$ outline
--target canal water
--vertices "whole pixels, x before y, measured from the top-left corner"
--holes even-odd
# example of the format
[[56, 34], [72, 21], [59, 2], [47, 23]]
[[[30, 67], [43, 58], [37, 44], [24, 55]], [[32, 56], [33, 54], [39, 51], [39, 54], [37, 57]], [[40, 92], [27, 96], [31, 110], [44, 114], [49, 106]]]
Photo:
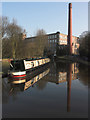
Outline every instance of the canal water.
[[11, 78], [3, 78], [2, 81], [2, 117], [5, 118], [88, 118], [88, 89], [90, 85], [90, 84], [88, 77], [88, 70], [87, 66], [77, 63], [72, 63], [61, 61], [57, 62], [53, 61], [50, 64], [41, 68], [35, 72], [30, 73], [27, 77], [19, 80], [20, 83], [19, 83], [14, 80], [9, 79]]

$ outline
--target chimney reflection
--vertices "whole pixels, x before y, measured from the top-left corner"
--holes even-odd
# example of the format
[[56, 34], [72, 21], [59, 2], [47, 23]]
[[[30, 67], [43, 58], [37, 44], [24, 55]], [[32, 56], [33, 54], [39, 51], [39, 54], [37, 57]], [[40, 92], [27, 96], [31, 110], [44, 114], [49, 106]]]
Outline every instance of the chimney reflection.
[[67, 74], [67, 112], [71, 111], [70, 110], [70, 106], [71, 96], [71, 86], [72, 74], [72, 64], [69, 64]]
[[61, 83], [68, 81], [67, 82], [67, 112], [70, 112], [70, 108], [71, 96], [71, 82], [72, 80], [76, 80], [78, 77], [79, 69], [78, 68], [78, 64], [76, 63], [71, 63], [59, 62], [57, 65], [58, 80], [57, 82], [58, 84]]

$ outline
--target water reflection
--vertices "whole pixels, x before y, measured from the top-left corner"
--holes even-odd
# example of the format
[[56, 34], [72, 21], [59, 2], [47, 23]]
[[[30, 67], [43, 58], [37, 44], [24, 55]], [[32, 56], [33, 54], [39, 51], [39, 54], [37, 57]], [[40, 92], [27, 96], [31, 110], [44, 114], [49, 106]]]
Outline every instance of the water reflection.
[[71, 81], [74, 80], [78, 79], [78, 72], [79, 74], [78, 64], [74, 63], [68, 63], [68, 64], [64, 62], [59, 62], [61, 63], [57, 63], [57, 67], [58, 77], [58, 85], [60, 83], [67, 82], [67, 112], [70, 112], [70, 104], [71, 98], [70, 100], [71, 96]]
[[[23, 79], [19, 78], [20, 79], [12, 78], [14, 79], [10, 78], [9, 77], [7, 82], [7, 78], [3, 79], [3, 95], [4, 101], [7, 101], [8, 97], [11, 95], [15, 98], [16, 98], [16, 94], [22, 91], [26, 90], [30, 87], [32, 86], [33, 87], [35, 83], [37, 83], [36, 86], [39, 90], [41, 90], [45, 88], [47, 83], [49, 82], [53, 83], [58, 84], [65, 82], [67, 82], [67, 111], [70, 111], [70, 103], [71, 87], [71, 80], [74, 80], [78, 78], [78, 71], [79, 73], [78, 67], [76, 63], [72, 63], [72, 64], [70, 63], [66, 64], [68, 63], [64, 63], [58, 62], [59, 63], [54, 62], [52, 65], [51, 63], [49, 68], [49, 66], [38, 71], [38, 70], [27, 75], [26, 78], [21, 78]], [[48, 76], [45, 75], [49, 74], [48, 75]], [[45, 78], [43, 77], [46, 76]], [[42, 79], [43, 78], [45, 79]], [[43, 80], [40, 80], [41, 79]]]
[[[12, 79], [11, 81], [10, 78], [8, 79], [10, 83], [11, 87], [10, 93], [11, 92], [14, 90], [15, 90], [16, 87], [19, 87], [20, 91], [22, 91], [26, 90], [30, 87], [32, 86], [32, 88], [35, 83], [36, 83], [45, 76], [49, 73], [50, 69], [48, 68], [47, 70], [43, 71], [41, 71], [37, 76], [35, 73], [33, 78], [32, 76], [34, 75], [27, 75], [26, 78], [21, 78], [23, 79], [19, 78], [18, 80]], [[35, 77], [35, 75], [36, 75], [36, 76]], [[24, 83], [23, 84], [23, 82], [24, 82]]]
[[[29, 87], [33, 87], [35, 83], [38, 83], [39, 81], [40, 80], [46, 76], [49, 72], [50, 71], [49, 66], [49, 65], [44, 66], [46, 67], [41, 68], [38, 70], [33, 71], [30, 73], [28, 73], [26, 77], [20, 78], [13, 78], [13, 79], [10, 77], [1, 79], [3, 80], [2, 83], [2, 92], [3, 94], [2, 95], [3, 103], [8, 103], [10, 98], [11, 95], [14, 102], [17, 98], [17, 94], [20, 94], [18, 93], [25, 91], [23, 90], [27, 90]], [[42, 85], [36, 84], [38, 85], [36, 85], [38, 89], [42, 88]]]
[[71, 92], [71, 86], [72, 74], [73, 73], [72, 68], [72, 64], [69, 64], [68, 68], [67, 77], [67, 112], [71, 111], [70, 110], [70, 104]]
[[41, 73], [30, 80], [26, 82], [25, 83], [24, 90], [25, 90], [36, 83], [37, 82], [42, 78], [48, 74], [50, 70], [51, 69], [47, 69], [47, 70]]
[[79, 68], [78, 66], [79, 70], [79, 78], [80, 82], [84, 84], [84, 85], [89, 87], [90, 89], [90, 77], [89, 70], [90, 70], [89, 66], [83, 65], [84, 64], [79, 64]]
[[67, 63], [69, 64], [62, 62], [63, 63], [59, 62], [61, 63], [57, 63], [57, 67], [58, 81], [56, 82], [60, 83], [65, 82], [70, 80], [68, 79], [74, 80], [78, 78], [79, 69], [78, 68], [78, 64], [74, 63]]
[[[9, 104], [8, 100], [9, 101], [10, 101], [9, 97], [12, 96], [13, 101], [19, 101], [17, 100], [23, 101], [21, 100], [22, 96], [26, 96], [25, 99], [26, 103], [28, 100], [28, 98], [31, 102], [27, 104], [30, 104], [32, 109], [28, 108], [27, 109], [32, 112], [33, 106], [35, 103], [38, 109], [42, 108], [39, 114], [39, 110], [38, 110], [38, 114], [41, 115], [41, 111], [43, 115], [49, 111], [48, 105], [49, 106], [51, 106], [52, 113], [56, 112], [58, 115], [59, 117], [60, 113], [59, 112], [60, 110], [69, 113], [76, 107], [76, 103], [77, 105], [77, 106], [81, 111], [84, 110], [84, 109], [81, 109], [82, 107], [78, 107], [81, 102], [79, 101], [85, 101], [83, 102], [82, 103], [83, 108], [85, 108], [85, 111], [83, 112], [87, 111], [86, 106], [83, 105], [86, 104], [86, 99], [84, 95], [83, 95], [81, 90], [80, 92], [81, 96], [82, 95], [80, 99], [79, 96], [79, 91], [81, 86], [84, 93], [84, 90], [86, 94], [86, 88], [82, 87], [84, 86], [88, 86], [87, 74], [88, 72], [87, 67], [83, 65], [83, 67], [81, 64], [65, 62], [64, 61], [62, 62], [54, 62], [49, 64], [51, 65], [45, 68], [44, 66], [41, 70], [34, 71], [31, 73], [25, 78], [24, 79], [25, 83], [21, 83], [23, 79], [18, 82], [20, 83], [16, 84], [14, 80], [8, 79], [3, 79], [3, 103], [5, 103]], [[26, 95], [31, 88], [33, 88], [32, 91], [32, 93], [29, 97]], [[21, 97], [21, 99], [19, 96], [20, 96], [19, 92], [22, 92]], [[75, 99], [78, 99], [78, 105], [77, 103]], [[56, 109], [52, 109], [52, 108], [54, 105]], [[67, 102], [66, 107], [65, 105], [65, 101]], [[33, 93], [34, 89], [35, 90], [35, 94]], [[39, 92], [37, 91], [41, 91], [40, 94], [38, 94]], [[72, 95], [71, 92], [71, 91], [74, 91]], [[66, 95], [64, 92], [66, 89]], [[56, 89], [53, 88], [55, 85]], [[72, 81], [76, 81], [76, 83], [74, 82]], [[60, 103], [58, 102], [56, 101], [60, 101]], [[73, 112], [77, 112], [77, 108], [76, 111]], [[18, 99], [17, 97], [18, 94], [18, 98], [19, 97]], [[54, 95], [56, 96], [54, 97], [53, 95]], [[74, 98], [71, 97], [75, 96], [74, 97]], [[16, 103], [19, 104], [19, 102]], [[44, 106], [45, 103], [46, 106]], [[2, 110], [5, 111], [5, 109]], [[33, 104], [30, 103], [32, 102]], [[53, 103], [52, 105], [50, 104]], [[65, 110], [65, 111], [64, 108], [65, 106]], [[74, 90], [73, 88], [74, 86]], [[34, 88], [38, 88], [36, 89]], [[54, 92], [52, 92], [53, 90]], [[78, 94], [77, 92], [78, 90]], [[52, 93], [56, 93], [54, 94]], [[44, 97], [44, 99], [42, 98]], [[63, 97], [63, 101], [62, 99]], [[73, 103], [72, 101], [73, 99]], [[34, 104], [33, 102], [34, 100]], [[44, 104], [43, 103], [44, 100]], [[43, 108], [42, 107], [43, 104]], [[79, 84], [81, 85], [78, 85]], [[44, 96], [43, 95], [44, 93]], [[87, 97], [87, 94], [86, 95]], [[51, 99], [52, 98], [54, 99]], [[49, 102], [50, 101], [52, 102]], [[24, 108], [24, 105], [23, 106]], [[61, 108], [63, 109], [60, 109]], [[26, 114], [27, 116], [27, 113]]]

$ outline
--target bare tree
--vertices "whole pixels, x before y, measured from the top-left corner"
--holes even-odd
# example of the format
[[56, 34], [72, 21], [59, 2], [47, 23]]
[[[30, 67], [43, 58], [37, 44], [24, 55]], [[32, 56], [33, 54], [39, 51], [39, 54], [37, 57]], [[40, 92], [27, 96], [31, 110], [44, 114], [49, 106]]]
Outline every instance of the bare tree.
[[22, 38], [22, 34], [24, 30], [18, 25], [17, 24], [15, 19], [13, 19], [13, 21], [11, 23], [7, 22], [7, 21], [6, 17], [3, 17], [2, 22], [3, 23], [2, 27], [3, 25], [2, 29], [4, 38], [2, 40], [3, 50], [2, 48], [3, 57], [8, 57], [6, 56], [11, 57], [14, 59], [18, 58], [22, 58], [23, 55], [22, 54], [23, 47]]
[[37, 56], [43, 56], [44, 50], [47, 46], [48, 44], [48, 38], [46, 34], [45, 30], [41, 29], [39, 29], [36, 34], [36, 38], [35, 42], [36, 44], [36, 48]]
[[2, 41], [2, 57], [5, 58], [12, 58], [12, 51], [11, 46], [12, 48], [11, 44], [11, 40], [7, 38], [4, 38]]
[[1, 20], [0, 24], [0, 28], [2, 35], [2, 37], [4, 37], [6, 33], [7, 27], [9, 23], [9, 21], [8, 17], [4, 16], [3, 16], [1, 17], [0, 18], [0, 22]]
[[84, 36], [82, 32], [82, 36], [81, 34], [82, 38], [81, 36], [79, 40], [80, 44], [79, 51], [80, 56], [88, 57], [90, 61], [90, 46], [89, 48], [90, 44], [90, 32], [85, 33], [87, 32], [85, 32]]
[[34, 42], [30, 42], [26, 43], [24, 40], [24, 49], [23, 47], [24, 51], [24, 55], [26, 59], [27, 58], [34, 57], [35, 55], [35, 49], [36, 51], [35, 43]]

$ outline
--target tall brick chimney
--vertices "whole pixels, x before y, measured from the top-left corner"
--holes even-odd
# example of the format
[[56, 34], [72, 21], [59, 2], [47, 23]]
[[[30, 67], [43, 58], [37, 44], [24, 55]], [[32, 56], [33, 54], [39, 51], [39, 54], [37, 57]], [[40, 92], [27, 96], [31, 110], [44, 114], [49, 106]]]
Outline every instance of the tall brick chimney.
[[68, 23], [68, 40], [69, 50], [70, 56], [72, 53], [72, 3], [69, 3], [69, 10]]

